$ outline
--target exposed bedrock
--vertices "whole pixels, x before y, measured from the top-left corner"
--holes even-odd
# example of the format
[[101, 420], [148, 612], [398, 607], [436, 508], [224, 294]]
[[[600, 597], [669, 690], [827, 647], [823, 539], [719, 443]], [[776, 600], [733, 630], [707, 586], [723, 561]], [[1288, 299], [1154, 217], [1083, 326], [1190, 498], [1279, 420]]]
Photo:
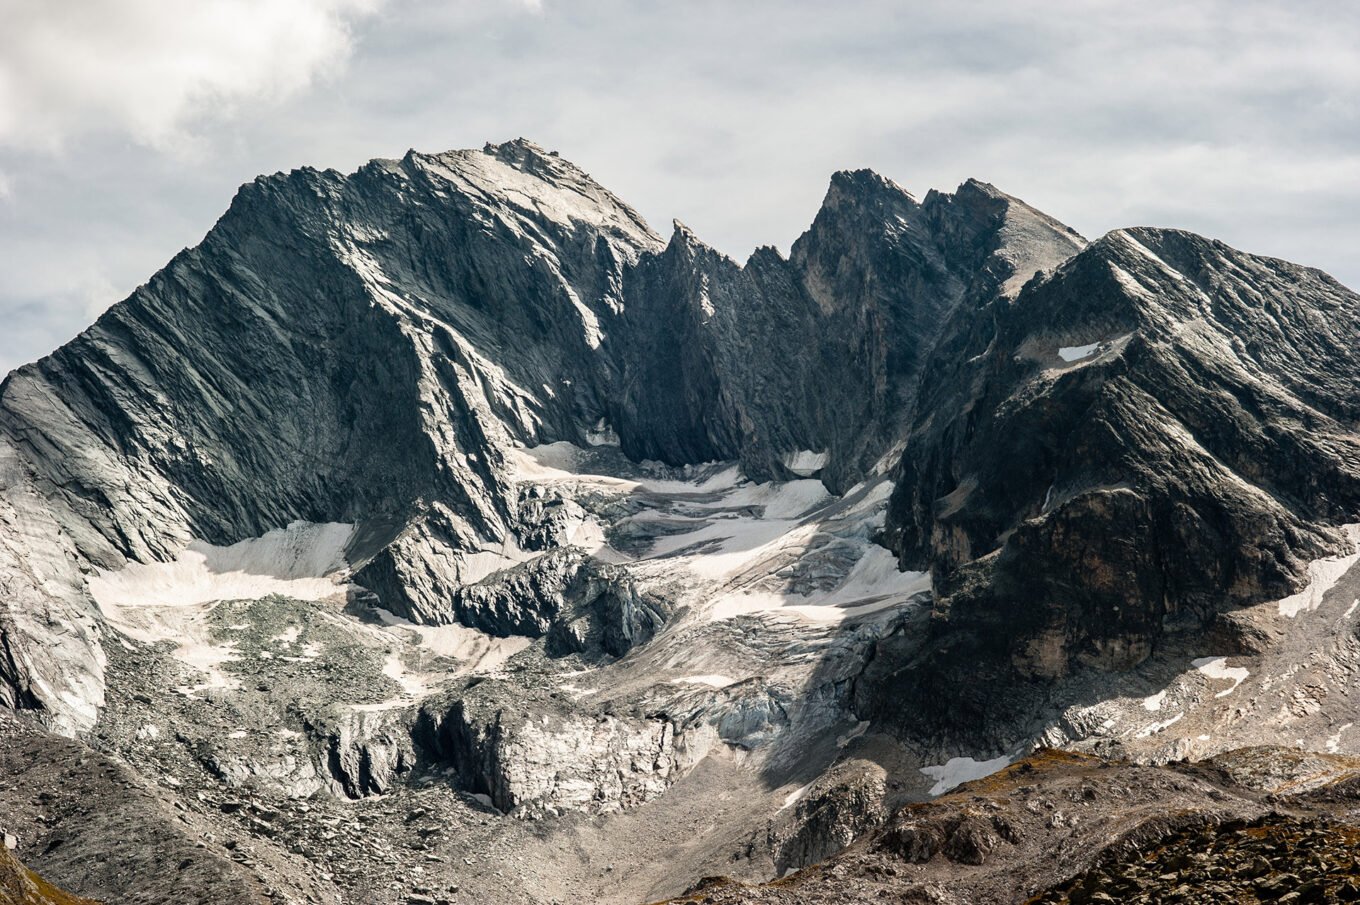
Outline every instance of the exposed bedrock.
[[[677, 465], [732, 459], [754, 480], [816, 477], [838, 494], [887, 467], [896, 485], [884, 537], [904, 567], [932, 573], [937, 614], [927, 639], [886, 638], [853, 695], [863, 715], [905, 717], [904, 700], [945, 701], [962, 724], [1075, 669], [1123, 670], [1145, 659], [1168, 631], [1204, 629], [1227, 607], [1285, 596], [1303, 585], [1306, 562], [1350, 550], [1344, 526], [1360, 512], [1358, 298], [1323, 274], [1173, 230], [1121, 229], [1090, 245], [1065, 226], [979, 181], [918, 199], [869, 170], [837, 173], [811, 226], [785, 256], [765, 247], [739, 265], [678, 224], [667, 241], [579, 168], [523, 140], [481, 149], [373, 161], [351, 174], [303, 169], [244, 185], [214, 230], [63, 349], [8, 376], [0, 392], [0, 513], [7, 527], [0, 553], [0, 700], [45, 712], [51, 725], [71, 733], [90, 728], [103, 699], [102, 622], [84, 586], [94, 571], [174, 558], [193, 539], [226, 545], [300, 520], [358, 525], [347, 555], [356, 581], [410, 621], [545, 639], [549, 652], [598, 664], [627, 656], [677, 618], [676, 603], [593, 556], [601, 526], [580, 500], [524, 479], [521, 449], [545, 443], [617, 444], [628, 458]], [[969, 669], [992, 678], [953, 692]]]
[[[1081, 667], [1122, 670], [1144, 660], [1166, 630], [1202, 630], [1225, 608], [1285, 597], [1305, 585], [1309, 561], [1353, 551], [1353, 541], [1340, 527], [1360, 514], [1360, 455], [1354, 441], [1360, 368], [1347, 350], [1360, 340], [1360, 299], [1321, 272], [1241, 253], [1185, 232], [1142, 229], [1113, 232], [1010, 299], [993, 302], [965, 342], [937, 347], [926, 377], [890, 511], [888, 534], [904, 565], [931, 568], [937, 593], [937, 633], [868, 709], [889, 713], [889, 699], [904, 693], [927, 700], [947, 687], [961, 694], [952, 704], [962, 723], [999, 706], [1004, 674], [1049, 680]], [[972, 663], [995, 681], [956, 684]]]
[[677, 737], [675, 725], [665, 717], [627, 717], [581, 712], [534, 690], [505, 688], [492, 681], [467, 690], [458, 700], [422, 708], [415, 735], [427, 756], [452, 768], [461, 787], [472, 793], [484, 795], [499, 810], [521, 817], [541, 817], [572, 811], [596, 814], [613, 812], [658, 796], [696, 760]]
[[[490, 550], [541, 554], [563, 544], [571, 506], [519, 496], [510, 451], [516, 445], [616, 438], [628, 455], [676, 464], [738, 458], [756, 479], [817, 473], [835, 490], [853, 485], [897, 442], [925, 357], [949, 311], [991, 295], [1070, 255], [1083, 241], [1061, 225], [979, 182], [921, 201], [869, 171], [836, 174], [820, 214], [788, 258], [762, 248], [743, 267], [708, 248], [682, 227], [665, 243], [637, 214], [571, 164], [523, 140], [481, 149], [374, 161], [350, 175], [307, 169], [260, 178], [243, 187], [212, 231], [61, 351], [9, 375], [0, 391], [0, 456], [14, 536], [69, 547], [64, 577], [29, 579], [20, 563], [5, 570], [16, 589], [5, 601], [3, 674], [7, 700], [44, 709], [68, 731], [88, 726], [100, 698], [99, 643], [80, 571], [173, 558], [192, 538], [224, 545], [299, 521], [357, 523], [366, 537], [350, 554], [361, 580], [414, 620], [445, 621], [453, 593], [486, 577], [478, 558]], [[484, 590], [460, 609], [498, 631], [546, 631], [545, 619], [508, 609], [504, 592]], [[37, 638], [82, 648], [83, 670], [53, 670], [30, 655]], [[618, 649], [653, 616], [623, 601], [602, 643]]]

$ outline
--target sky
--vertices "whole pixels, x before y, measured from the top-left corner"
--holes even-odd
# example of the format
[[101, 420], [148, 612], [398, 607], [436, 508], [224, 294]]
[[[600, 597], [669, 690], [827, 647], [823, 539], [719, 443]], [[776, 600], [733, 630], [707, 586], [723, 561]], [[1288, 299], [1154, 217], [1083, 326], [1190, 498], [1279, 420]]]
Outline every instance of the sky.
[[522, 136], [562, 153], [639, 210], [663, 234], [678, 217], [710, 244], [742, 261], [757, 245], [787, 246], [808, 227], [834, 170], [871, 167], [919, 195], [978, 177], [1094, 237], [1124, 225], [1175, 226], [1220, 238], [1239, 248], [1323, 268], [1354, 288], [1360, 281], [1360, 5], [1349, 0], [1119, 0], [921, 0], [739, 0], [193, 0], [0, 0], [0, 375], [63, 344], [213, 226], [239, 185], [258, 175], [307, 165], [351, 171], [370, 158], [471, 147]]

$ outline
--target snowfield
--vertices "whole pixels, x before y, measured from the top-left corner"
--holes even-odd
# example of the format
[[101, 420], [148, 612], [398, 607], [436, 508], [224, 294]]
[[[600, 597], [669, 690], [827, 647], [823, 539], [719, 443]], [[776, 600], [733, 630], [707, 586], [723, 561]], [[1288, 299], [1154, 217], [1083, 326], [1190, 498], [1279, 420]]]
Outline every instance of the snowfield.
[[348, 565], [343, 554], [354, 532], [354, 525], [337, 523], [315, 524], [298, 521], [283, 528], [224, 547], [194, 540], [174, 561], [162, 563], [129, 563], [118, 571], [101, 571], [89, 580], [89, 591], [107, 616], [123, 608], [192, 606], [227, 599], [257, 599], [276, 594], [306, 600], [320, 600], [337, 593], [347, 578]]

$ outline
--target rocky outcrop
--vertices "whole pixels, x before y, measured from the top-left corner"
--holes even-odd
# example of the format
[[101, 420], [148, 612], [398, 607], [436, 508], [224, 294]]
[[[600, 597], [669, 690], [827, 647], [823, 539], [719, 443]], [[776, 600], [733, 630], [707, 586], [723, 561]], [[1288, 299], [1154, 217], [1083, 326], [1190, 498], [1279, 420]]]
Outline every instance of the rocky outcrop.
[[1320, 272], [1242, 253], [1185, 232], [1139, 229], [1111, 233], [1011, 300], [998, 300], [985, 311], [986, 327], [931, 361], [890, 514], [889, 533], [904, 565], [932, 569], [941, 617], [938, 650], [910, 671], [926, 699], [948, 686], [959, 725], [994, 707], [1000, 699], [985, 700], [1005, 682], [959, 682], [972, 663], [1003, 664], [1017, 676], [1053, 678], [1083, 666], [1120, 670], [1142, 661], [1167, 629], [1206, 627], [1222, 608], [1285, 597], [1305, 584], [1307, 562], [1353, 548], [1339, 526], [1360, 512], [1360, 460], [1353, 439], [1360, 371], [1343, 351], [1360, 339], [1360, 299]]
[[[570, 163], [526, 141], [482, 149], [374, 161], [350, 175], [305, 169], [244, 185], [214, 230], [65, 348], [8, 376], [0, 392], [0, 456], [16, 536], [49, 537], [74, 567], [57, 581], [25, 579], [23, 565], [10, 565], [1, 678], [13, 702], [41, 706], [68, 730], [87, 727], [100, 700], [99, 644], [79, 571], [173, 558], [191, 539], [226, 545], [300, 520], [358, 525], [347, 559], [390, 608], [420, 622], [463, 618], [496, 632], [544, 633], [552, 617], [511, 611], [514, 579], [472, 591], [490, 573], [565, 545], [580, 513], [560, 500], [520, 496], [509, 450], [518, 445], [617, 437], [627, 455], [677, 464], [736, 458], [755, 479], [818, 474], [834, 490], [856, 483], [899, 438], [926, 356], [950, 313], [1062, 259], [1083, 244], [1070, 230], [978, 182], [922, 201], [868, 170], [834, 176], [822, 210], [788, 259], [766, 248], [738, 266], [680, 227], [666, 244], [633, 211]], [[622, 595], [601, 602], [610, 656], [654, 630], [661, 610]], [[37, 638], [69, 647], [82, 668], [55, 670], [28, 653]], [[46, 611], [61, 633], [33, 624], [32, 613]]]
[[388, 793], [415, 768], [417, 757], [411, 732], [413, 717], [408, 711], [393, 709], [374, 712], [359, 711], [347, 714], [325, 739], [324, 757], [333, 792], [351, 799]]
[[780, 875], [823, 861], [842, 850], [864, 834], [881, 826], [888, 819], [886, 777], [876, 772], [808, 791], [788, 810], [792, 812], [778, 825], [770, 828], [768, 842], [773, 853], [776, 873]]
[[1252, 821], [1239, 821], [1184, 830], [1144, 848], [1118, 853], [1076, 878], [1031, 900], [1036, 905], [1127, 903], [1147, 905], [1193, 896], [1210, 901], [1304, 901], [1334, 903], [1360, 901], [1360, 870], [1351, 854], [1360, 836], [1358, 827], [1326, 820], [1273, 816]]
[[677, 737], [675, 724], [663, 716], [638, 718], [579, 712], [557, 697], [488, 680], [464, 691], [445, 711], [426, 706], [420, 737], [437, 760], [453, 765], [462, 788], [485, 796], [500, 811], [522, 817], [554, 816], [571, 811], [600, 815], [615, 812], [659, 796], [703, 753], [691, 754]]
[[[1356, 883], [1356, 864], [1350, 853], [1358, 828], [1318, 810], [1309, 795], [1290, 789], [1264, 802], [1250, 783], [1242, 786], [1206, 768], [1187, 764], [1150, 767], [1042, 750], [988, 778], [972, 782], [931, 802], [903, 806], [884, 825], [825, 862], [761, 886], [711, 877], [674, 902], [713, 905], [872, 903], [886, 900], [951, 905], [967, 903], [1083, 903], [1199, 901], [1216, 892], [1230, 901], [1275, 901], [1308, 888], [1308, 901], [1347, 901]], [[1334, 803], [1354, 801], [1354, 788], [1347, 788]]]
[[[671, 603], [659, 594], [641, 591], [625, 570], [597, 561], [575, 546], [559, 547], [470, 583], [439, 585], [442, 596], [433, 594], [411, 595], [400, 575], [384, 574], [372, 565], [361, 574], [391, 609], [414, 621], [431, 625], [457, 623], [500, 637], [515, 635], [548, 638], [547, 651], [554, 656], [579, 654], [590, 660], [621, 657], [652, 638], [663, 628], [674, 609]], [[399, 546], [384, 551], [383, 561], [396, 562]]]

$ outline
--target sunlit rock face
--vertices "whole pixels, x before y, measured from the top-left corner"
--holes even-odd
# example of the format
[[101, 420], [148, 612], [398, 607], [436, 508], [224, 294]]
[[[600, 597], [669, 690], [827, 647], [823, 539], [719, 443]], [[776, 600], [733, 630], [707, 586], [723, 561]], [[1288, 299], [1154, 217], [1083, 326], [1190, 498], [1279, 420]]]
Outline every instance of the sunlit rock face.
[[[1344, 753], [1360, 704], [1350, 700], [1360, 509], [1359, 298], [1324, 275], [1173, 230], [1121, 229], [1094, 242], [980, 181], [919, 199], [870, 170], [836, 173], [809, 229], [785, 254], [766, 246], [739, 264], [677, 222], [667, 239], [577, 167], [522, 139], [477, 150], [373, 161], [351, 174], [303, 169], [246, 184], [213, 230], [75, 340], [0, 385], [0, 706], [24, 713], [0, 754], [69, 778], [92, 750], [154, 784], [160, 804], [110, 813], [158, 815], [147, 831], [193, 849], [227, 881], [310, 901], [375, 901], [397, 890], [426, 902], [459, 889], [475, 901], [655, 900], [719, 871], [762, 880], [820, 859], [886, 823], [900, 804], [945, 795], [1050, 745], [1159, 764], [1287, 734], [1299, 745]], [[86, 830], [74, 797], [60, 827], [42, 812], [25, 817], [61, 881], [101, 862], [122, 831]], [[1004, 840], [1003, 825], [951, 814], [905, 833], [910, 853], [944, 845], [970, 865]], [[568, 864], [585, 851], [631, 863], [640, 880]], [[678, 827], [666, 859], [641, 845], [640, 825]], [[125, 778], [101, 766], [89, 793], [109, 798]], [[28, 808], [19, 790], [0, 784], [0, 806]], [[544, 822], [573, 826], [570, 847]]]
[[[1360, 509], [1360, 454], [1355, 437], [1360, 368], [1347, 350], [1360, 334], [1360, 298], [1319, 271], [1243, 254], [1212, 240], [1173, 230], [1129, 229], [1109, 234], [1011, 299], [993, 302], [983, 318], [988, 326], [961, 347], [939, 346], [928, 368], [888, 524], [904, 566], [930, 567], [952, 642], [951, 651], [912, 676], [928, 685], [981, 664], [1003, 664], [1022, 675], [1056, 679], [1083, 667], [1125, 670], [1149, 656], [1165, 630], [1201, 631], [1236, 606], [1287, 597], [1309, 581], [1308, 562], [1352, 553], [1355, 542], [1342, 528]], [[969, 685], [969, 708], [988, 709], [986, 683]]]
[[40, 628], [18, 626], [39, 609], [71, 624], [59, 643], [87, 651], [63, 676], [13, 642], [4, 673], [12, 698], [41, 704], [71, 726], [88, 724], [99, 696], [98, 646], [77, 572], [171, 558], [193, 540], [224, 546], [301, 521], [357, 525], [347, 564], [396, 611], [419, 621], [447, 621], [448, 598], [507, 564], [528, 561], [570, 541], [571, 509], [518, 495], [506, 450], [548, 442], [618, 442], [627, 456], [675, 465], [735, 459], [754, 480], [818, 477], [841, 493], [869, 474], [901, 437], [923, 361], [948, 313], [1055, 264], [1083, 244], [1073, 232], [987, 186], [969, 182], [954, 196], [932, 193], [923, 204], [889, 181], [867, 171], [837, 174], [813, 226], [786, 259], [770, 248], [757, 251], [745, 266], [721, 256], [679, 225], [668, 243], [582, 170], [525, 141], [468, 151], [375, 161], [350, 175], [306, 169], [258, 179], [241, 190], [214, 230], [65, 348], [7, 378], [0, 403], [8, 507], [41, 542], [12, 544], [12, 560], [31, 547], [69, 548], [42, 577], [16, 574], [15, 640]]

